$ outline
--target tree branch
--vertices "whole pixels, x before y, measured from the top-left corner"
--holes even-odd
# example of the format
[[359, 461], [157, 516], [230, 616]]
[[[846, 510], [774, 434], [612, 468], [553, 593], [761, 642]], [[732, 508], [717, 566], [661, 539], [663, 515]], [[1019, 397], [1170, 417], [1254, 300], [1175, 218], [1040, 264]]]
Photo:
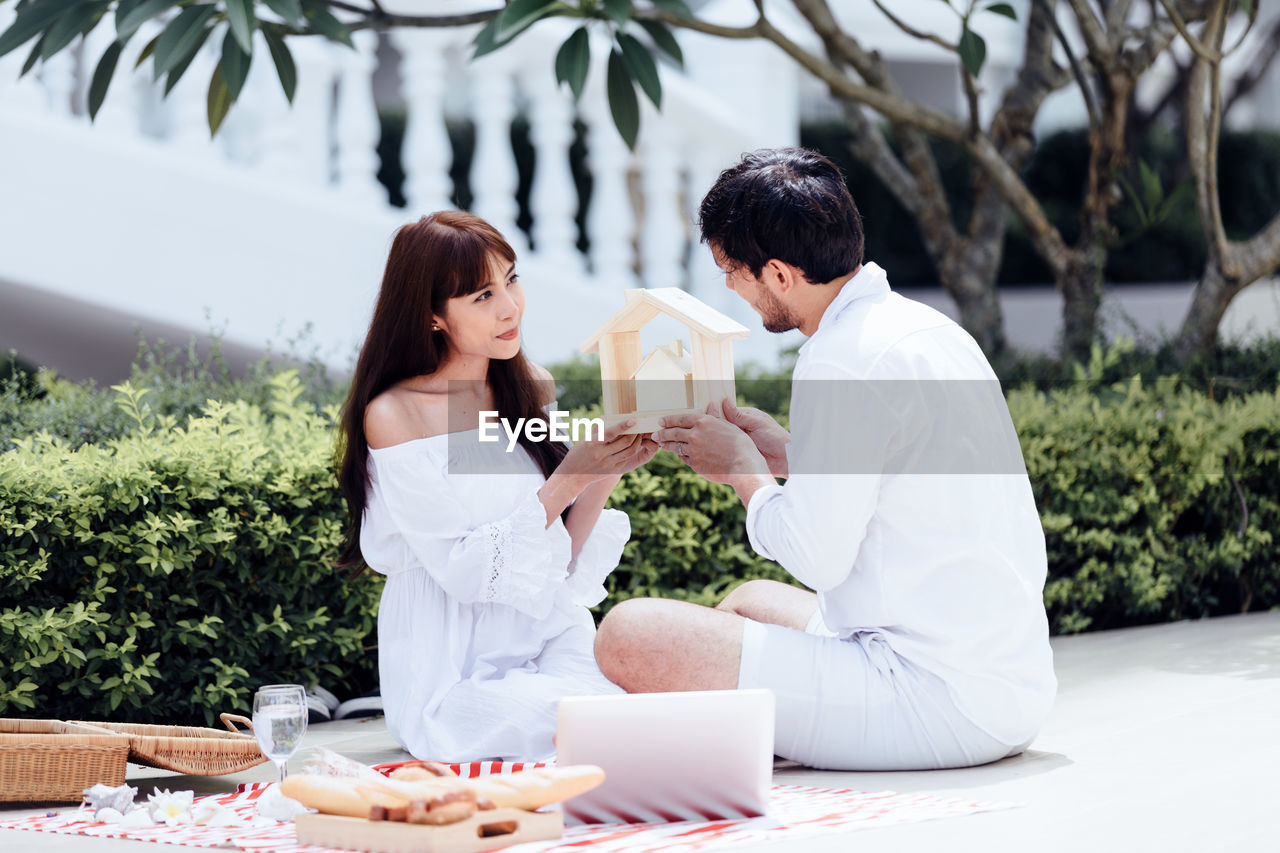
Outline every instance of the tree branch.
[[1071, 8], [1085, 42], [1087, 54], [1094, 59], [1096, 65], [1107, 65], [1113, 51], [1111, 42], [1108, 38], [1102, 22], [1096, 16], [1086, 0], [1068, 0], [1068, 4]]
[[950, 42], [934, 34], [924, 32], [916, 29], [895, 15], [879, 0], [871, 0], [876, 8], [897, 27], [906, 34], [917, 39], [931, 42], [953, 52], [958, 49], [958, 45]]
[[[351, 9], [367, 17], [343, 24], [350, 31], [375, 30], [379, 31], [397, 27], [420, 28], [446, 28], [461, 27], [487, 22], [502, 12], [501, 8], [491, 10], [452, 15], [422, 16], [391, 14], [370, 9], [358, 9], [349, 6], [339, 7], [335, 4], [329, 4], [339, 8]], [[310, 26], [297, 27], [287, 24], [262, 21], [260, 25], [264, 28], [270, 27], [282, 35], [316, 36], [324, 34]]]
[[1278, 20], [1264, 38], [1263, 46], [1250, 64], [1248, 70], [1234, 81], [1231, 93], [1224, 98], [1223, 114], [1227, 114], [1239, 99], [1248, 95], [1259, 85], [1270, 70], [1280, 52], [1280, 20]]
[[[1226, 238], [1218, 198], [1216, 158], [1217, 138], [1214, 131], [1220, 116], [1220, 100], [1211, 96], [1207, 90], [1213, 79], [1212, 69], [1217, 63], [1209, 50], [1194, 54], [1187, 87], [1186, 126], [1188, 155], [1195, 187], [1197, 207], [1208, 244], [1209, 262], [1219, 264], [1228, 278], [1236, 277], [1227, 268], [1234, 265], [1231, 261], [1232, 249]], [[1204, 34], [1212, 42], [1220, 43], [1224, 26], [1224, 15], [1212, 13]], [[1206, 98], [1210, 101], [1210, 110], [1218, 109], [1217, 120], [1204, 114]], [[1221, 11], [1228, 0], [1219, 0], [1217, 11]]]
[[731, 27], [713, 24], [696, 18], [690, 18], [655, 7], [651, 9], [636, 9], [632, 16], [634, 20], [652, 20], [706, 34], [728, 39], [751, 39], [761, 37], [760, 23], [747, 27]]
[[[903, 206], [919, 223], [922, 238], [938, 266], [958, 238], [935, 158], [920, 130], [909, 124], [889, 118], [890, 124], [902, 147], [902, 160], [894, 154], [882, 134], [867, 118], [858, 103], [833, 91], [854, 131], [853, 153], [881, 179]], [[857, 62], [864, 80], [887, 95], [901, 99], [901, 95], [878, 54], [869, 54], [850, 36], [839, 27], [826, 0], [797, 0], [796, 6], [822, 40], [830, 60], [837, 68], [843, 63], [852, 67]]]
[[1086, 75], [1057, 19], [1055, 10], [1049, 0], [1034, 0], [1035, 5], [1040, 6], [1052, 19], [1052, 27], [1058, 41], [1067, 57], [1069, 66], [1078, 86], [1085, 104], [1090, 127], [1095, 130], [1099, 127], [1101, 121], [1095, 98]]
[[1159, 0], [1177, 31], [1196, 55], [1203, 60], [1214, 62], [1220, 57], [1220, 52], [1216, 55], [1190, 32], [1186, 22], [1170, 0]]
[[1120, 32], [1124, 26], [1132, 6], [1132, 0], [1120, 0], [1106, 9], [1105, 14], [1106, 25], [1108, 32]]

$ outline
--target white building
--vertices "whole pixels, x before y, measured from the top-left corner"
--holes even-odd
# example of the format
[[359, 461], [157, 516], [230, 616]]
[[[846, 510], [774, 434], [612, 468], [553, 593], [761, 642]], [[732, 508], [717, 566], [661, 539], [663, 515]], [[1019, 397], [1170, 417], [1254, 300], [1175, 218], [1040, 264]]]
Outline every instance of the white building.
[[[626, 287], [678, 285], [753, 329], [736, 357], [769, 362], [799, 335], [771, 336], [722, 282], [693, 224], [698, 201], [717, 173], [748, 149], [796, 143], [800, 119], [832, 109], [821, 85], [770, 44], [680, 32], [687, 72], [663, 65], [664, 102], [660, 116], [642, 97], [642, 132], [636, 152], [628, 151], [612, 127], [602, 90], [607, 40], [598, 33], [588, 89], [577, 108], [553, 75], [552, 56], [576, 24], [560, 20], [540, 22], [511, 45], [472, 63], [466, 60], [477, 27], [356, 34], [357, 52], [316, 40], [294, 40], [300, 84], [290, 109], [261, 43], [244, 93], [212, 143], [205, 122], [205, 90], [217, 56], [213, 38], [166, 101], [146, 70], [132, 72], [138, 52], [155, 31], [138, 33], [126, 50], [96, 124], [90, 126], [84, 109], [88, 79], [113, 35], [107, 22], [84, 41], [19, 80], [25, 49], [0, 58], [0, 345], [69, 375], [111, 380], [124, 375], [134, 349], [132, 325], [175, 342], [216, 330], [235, 361], [270, 345], [279, 353], [296, 337], [339, 372], [350, 368], [367, 322], [392, 234], [400, 224], [448, 205], [453, 190], [445, 116], [469, 119], [475, 128], [471, 207], [513, 240], [529, 295], [524, 340], [536, 361], [557, 362], [613, 311]], [[839, 17], [866, 45], [882, 52], [906, 93], [942, 109], [959, 110], [963, 102], [955, 55], [902, 33], [866, 0], [830, 0]], [[381, 104], [402, 104], [408, 118], [403, 156], [407, 208], [391, 207], [378, 181], [376, 94]], [[988, 116], [1020, 58], [1020, 27], [989, 13], [979, 26], [988, 43], [981, 108]], [[529, 234], [516, 226], [518, 174], [508, 139], [515, 116], [527, 115], [536, 159]], [[578, 252], [578, 202], [567, 159], [575, 117], [586, 125], [592, 188], [586, 230], [590, 252]], [[958, 25], [938, 0], [901, 0], [892, 9], [912, 24], [954, 39]], [[730, 26], [755, 20], [752, 0], [712, 0], [693, 4], [703, 18]], [[820, 49], [812, 33], [785, 0], [767, 0], [766, 9], [776, 25], [810, 50]], [[399, 0], [415, 11], [461, 11], [493, 5], [475, 0]], [[1046, 108], [1045, 124], [1059, 126], [1080, 120], [1069, 96]], [[1275, 116], [1276, 86], [1262, 86], [1253, 108], [1254, 118]], [[14, 4], [0, 5], [0, 30], [12, 23]]]

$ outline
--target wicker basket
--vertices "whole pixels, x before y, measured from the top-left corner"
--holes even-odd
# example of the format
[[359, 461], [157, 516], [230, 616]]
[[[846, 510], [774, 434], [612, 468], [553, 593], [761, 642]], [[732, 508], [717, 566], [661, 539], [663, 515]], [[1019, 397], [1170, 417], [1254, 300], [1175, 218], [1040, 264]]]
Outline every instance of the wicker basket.
[[[106, 730], [127, 736], [129, 747], [129, 760], [144, 765], [191, 775], [206, 776], [220, 775], [242, 771], [267, 761], [253, 735], [201, 727], [85, 721], [73, 721], [78, 725]], [[249, 723], [246, 718], [224, 714], [222, 718]]]
[[116, 786], [124, 784], [129, 750], [128, 739], [118, 734], [84, 726], [53, 720], [0, 719], [0, 802], [77, 802], [82, 800], [84, 790], [98, 783]]

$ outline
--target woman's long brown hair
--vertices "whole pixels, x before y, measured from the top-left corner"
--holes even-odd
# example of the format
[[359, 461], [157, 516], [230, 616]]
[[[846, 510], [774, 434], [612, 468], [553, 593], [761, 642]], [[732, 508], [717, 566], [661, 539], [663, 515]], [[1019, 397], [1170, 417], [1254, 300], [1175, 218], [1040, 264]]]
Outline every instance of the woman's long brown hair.
[[[413, 377], [433, 374], [442, 366], [449, 352], [445, 334], [431, 331], [432, 316], [444, 314], [447, 300], [477, 291], [489, 276], [491, 255], [496, 254], [513, 264], [516, 252], [492, 225], [469, 213], [444, 210], [399, 228], [392, 244], [369, 330], [361, 350], [342, 415], [337, 467], [339, 484], [347, 503], [348, 526], [338, 565], [355, 567], [364, 564], [359, 542], [362, 521], [368, 498], [368, 446], [364, 428], [365, 409], [373, 399], [398, 382]], [[541, 407], [546, 401], [546, 394], [521, 352], [509, 360], [490, 359], [486, 378], [500, 417], [547, 420]], [[567, 446], [553, 441], [530, 442], [522, 430], [519, 441], [548, 478], [567, 452]]]

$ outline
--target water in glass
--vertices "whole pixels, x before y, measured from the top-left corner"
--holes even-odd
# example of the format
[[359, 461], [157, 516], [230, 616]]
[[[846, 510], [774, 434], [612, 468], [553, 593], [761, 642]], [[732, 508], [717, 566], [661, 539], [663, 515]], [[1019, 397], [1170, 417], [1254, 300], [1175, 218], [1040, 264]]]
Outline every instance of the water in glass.
[[285, 763], [297, 749], [307, 726], [308, 712], [304, 689], [299, 685], [271, 685], [259, 689], [254, 699], [253, 716], [253, 730], [262, 752], [275, 763], [278, 771], [278, 781], [283, 779]]

